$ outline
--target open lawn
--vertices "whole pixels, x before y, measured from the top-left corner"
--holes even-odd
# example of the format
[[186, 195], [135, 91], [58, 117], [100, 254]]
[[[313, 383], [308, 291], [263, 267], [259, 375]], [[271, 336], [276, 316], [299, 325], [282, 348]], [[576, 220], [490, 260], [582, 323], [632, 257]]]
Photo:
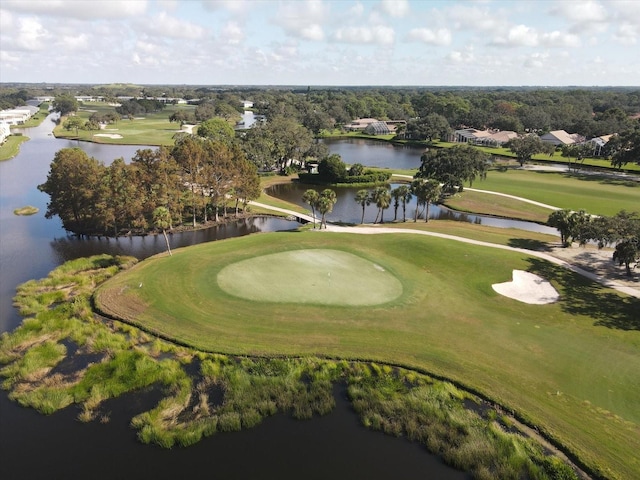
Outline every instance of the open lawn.
[[[63, 128], [64, 119], [54, 130], [54, 135], [59, 138], [72, 138], [99, 143], [129, 145], [149, 145], [153, 146], [166, 145], [174, 145], [174, 135], [181, 130], [180, 124], [170, 122], [169, 118], [176, 110], [194, 110], [195, 106], [179, 105], [168, 105], [162, 110], [131, 119], [123, 118], [116, 123], [108, 125], [105, 129], [91, 131], [79, 130], [77, 134], [75, 129], [67, 130]], [[76, 114], [87, 121], [94, 112], [106, 113], [115, 111], [114, 107], [104, 103], [93, 103], [82, 105]]]
[[[602, 287], [564, 269], [527, 255], [438, 239], [406, 235], [383, 235], [367, 236], [307, 231], [265, 234], [205, 244], [176, 251], [172, 257], [161, 255], [143, 262], [109, 280], [96, 293], [96, 304], [104, 311], [152, 331], [203, 350], [226, 353], [260, 355], [317, 355], [351, 359], [364, 359], [408, 366], [449, 378], [506, 406], [559, 442], [594, 470], [610, 478], [638, 478], [640, 474], [640, 411], [637, 407], [640, 396], [640, 301]], [[219, 280], [227, 271], [255, 258], [266, 264], [252, 272], [258, 277], [288, 255], [316, 249], [338, 251], [357, 258], [365, 265], [378, 265], [401, 283], [402, 293], [385, 303], [365, 307], [340, 304], [301, 303], [289, 294], [281, 302], [259, 299], [248, 301], [237, 294], [241, 289], [228, 293]], [[549, 280], [560, 294], [560, 302], [548, 305], [528, 305], [496, 294], [490, 285], [510, 280], [514, 269], [529, 271]], [[285, 286], [290, 290], [302, 289], [294, 283]], [[325, 286], [323, 295], [337, 294]], [[242, 295], [252, 295], [245, 287]], [[367, 273], [361, 269], [363, 282]]]

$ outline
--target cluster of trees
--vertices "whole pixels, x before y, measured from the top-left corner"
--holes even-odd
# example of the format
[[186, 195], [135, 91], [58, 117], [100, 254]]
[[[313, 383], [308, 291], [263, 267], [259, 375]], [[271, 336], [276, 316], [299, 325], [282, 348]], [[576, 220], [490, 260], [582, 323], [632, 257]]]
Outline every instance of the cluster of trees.
[[[247, 160], [238, 146], [199, 137], [186, 136], [178, 141], [173, 149], [164, 148], [139, 150], [128, 165], [122, 158], [114, 160], [108, 167], [89, 156], [80, 148], [69, 148], [58, 151], [51, 165], [47, 180], [37, 188], [50, 195], [46, 217], [59, 216], [66, 230], [79, 234], [100, 234], [117, 236], [122, 233], [144, 233], [154, 228], [171, 229], [175, 225], [181, 225], [186, 218], [190, 218], [194, 227], [200, 221], [206, 223], [212, 216], [218, 222], [220, 213], [226, 217], [228, 202], [234, 202], [236, 216], [240, 206], [261, 195], [256, 167]], [[159, 206], [167, 210], [158, 211]]]
[[165, 104], [160, 101], [152, 99], [141, 98], [139, 99], [132, 99], [122, 102], [119, 106], [115, 107], [115, 111], [121, 116], [131, 118], [138, 115], [144, 115], [148, 113], [157, 112], [162, 110], [165, 108]]
[[421, 157], [421, 164], [415, 176], [416, 179], [430, 179], [438, 181], [441, 185], [443, 193], [448, 194], [462, 191], [466, 181], [471, 186], [477, 178], [482, 179], [486, 178], [490, 157], [489, 155], [469, 145], [461, 145], [445, 149], [428, 149]]
[[584, 211], [572, 211], [564, 209], [555, 211], [550, 215], [547, 223], [551, 226], [557, 228], [561, 236], [561, 241], [566, 248], [574, 242], [584, 245], [589, 242], [596, 242], [600, 248], [611, 245], [615, 247], [613, 258], [620, 266], [624, 265], [628, 276], [632, 276], [631, 265], [635, 263], [636, 267], [640, 261], [640, 215], [636, 212], [621, 211], [612, 217], [603, 216], [595, 217]]

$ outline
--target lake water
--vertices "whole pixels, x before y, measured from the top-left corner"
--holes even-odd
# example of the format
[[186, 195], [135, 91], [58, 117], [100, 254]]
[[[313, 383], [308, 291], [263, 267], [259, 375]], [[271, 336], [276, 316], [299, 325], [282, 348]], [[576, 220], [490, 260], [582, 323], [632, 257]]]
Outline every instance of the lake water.
[[[468, 479], [469, 475], [449, 468], [419, 445], [364, 429], [351, 409], [342, 389], [336, 392], [337, 406], [330, 415], [299, 422], [281, 414], [268, 419], [261, 425], [248, 431], [216, 435], [188, 448], [167, 450], [140, 444], [129, 424], [130, 419], [150, 401], [144, 394], [112, 401], [108, 405], [111, 421], [105, 425], [95, 422], [86, 424], [77, 421], [78, 409], [73, 406], [48, 417], [10, 401], [6, 391], [0, 391], [0, 477], [4, 480], [75, 479], [182, 478], [186, 476], [205, 478], [219, 477], [229, 479], [390, 479]], [[0, 165], [0, 332], [13, 330], [21, 320], [11, 305], [16, 285], [30, 279], [42, 277], [66, 260], [99, 253], [123, 253], [143, 258], [164, 250], [164, 238], [156, 236], [112, 239], [80, 239], [66, 234], [57, 218], [48, 220], [44, 218], [48, 196], [37, 190], [37, 185], [45, 182], [53, 156], [61, 148], [80, 146], [91, 156], [108, 163], [117, 158], [131, 159], [140, 147], [90, 144], [56, 139], [50, 135], [53, 125], [50, 117], [40, 127], [24, 130], [31, 139], [22, 145], [20, 155]], [[172, 235], [171, 241], [174, 248], [249, 233], [293, 228], [298, 224], [279, 219], [257, 218], [213, 229]], [[31, 204], [41, 209], [38, 214], [28, 217], [14, 216], [13, 209]]]

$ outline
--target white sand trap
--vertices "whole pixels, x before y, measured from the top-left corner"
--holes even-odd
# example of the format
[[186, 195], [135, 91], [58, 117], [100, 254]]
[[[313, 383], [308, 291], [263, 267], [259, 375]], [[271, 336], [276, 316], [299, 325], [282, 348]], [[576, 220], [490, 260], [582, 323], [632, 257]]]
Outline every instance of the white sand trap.
[[100, 133], [101, 134], [96, 134], [93, 136], [102, 137], [107, 137], [113, 139], [119, 139], [123, 138], [122, 135], [118, 134], [114, 134]]
[[492, 287], [496, 292], [504, 296], [529, 304], [546, 304], [556, 302], [559, 298], [559, 294], [551, 284], [546, 280], [534, 274], [525, 271], [513, 270], [512, 276], [513, 280], [505, 283], [493, 284]]

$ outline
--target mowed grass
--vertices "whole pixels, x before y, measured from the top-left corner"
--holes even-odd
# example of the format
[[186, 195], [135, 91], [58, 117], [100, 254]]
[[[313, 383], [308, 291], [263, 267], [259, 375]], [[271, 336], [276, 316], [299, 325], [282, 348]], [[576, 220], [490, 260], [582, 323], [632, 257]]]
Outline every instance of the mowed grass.
[[[362, 235], [309, 232], [258, 235], [200, 245], [176, 251], [172, 257], [160, 256], [143, 262], [106, 282], [96, 293], [96, 304], [104, 311], [152, 331], [203, 350], [237, 354], [285, 356], [316, 355], [399, 364], [449, 378], [496, 401], [538, 427], [603, 476], [614, 478], [640, 478], [640, 411], [637, 407], [640, 394], [640, 302], [588, 281], [567, 270], [527, 255], [415, 235]], [[217, 275], [229, 265], [264, 255], [311, 249], [340, 250], [378, 265], [402, 282], [402, 294], [393, 300], [376, 306], [313, 305], [294, 302], [248, 301], [226, 292], [218, 285]], [[528, 270], [550, 280], [561, 295], [561, 301], [550, 305], [528, 305], [495, 294], [490, 285], [510, 280], [512, 269]]]
[[640, 210], [640, 182], [597, 175], [572, 174], [538, 171], [525, 171], [513, 169], [504, 171], [490, 170], [485, 180], [474, 182], [473, 187], [477, 189], [494, 191], [514, 195], [558, 207], [577, 211], [582, 209], [592, 214], [612, 216], [621, 210], [636, 211]]
[[320, 249], [302, 249], [264, 255], [240, 261], [227, 266], [218, 273], [217, 283], [225, 292], [245, 299], [278, 303], [289, 302], [310, 304], [356, 306], [376, 305], [390, 301], [398, 297], [402, 292], [402, 285], [396, 278], [379, 265], [352, 254], [338, 250]]

